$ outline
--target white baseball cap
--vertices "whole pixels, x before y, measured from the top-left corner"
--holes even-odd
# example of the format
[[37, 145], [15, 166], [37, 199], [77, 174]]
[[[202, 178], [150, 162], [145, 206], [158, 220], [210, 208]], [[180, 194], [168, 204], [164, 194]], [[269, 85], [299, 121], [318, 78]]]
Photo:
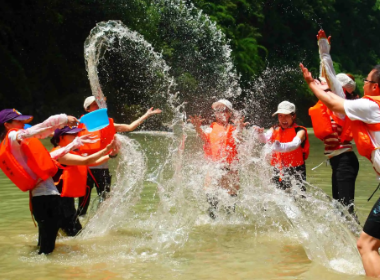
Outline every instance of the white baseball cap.
[[343, 73], [340, 73], [336, 75], [336, 77], [344, 89], [345, 89], [350, 93], [352, 93], [356, 88], [356, 82], [353, 80], [347, 75]]
[[294, 113], [296, 112], [296, 108], [294, 104], [290, 102], [286, 101], [282, 101], [278, 106], [277, 111], [271, 116], [275, 116], [277, 114], [289, 114]]
[[225, 99], [221, 99], [217, 101], [212, 104], [212, 109], [215, 109], [216, 106], [220, 104], [224, 105], [225, 106], [230, 110], [233, 111], [233, 107], [231, 102]]
[[86, 98], [84, 102], [84, 106], [83, 104], [85, 110], [87, 110], [90, 105], [97, 100], [95, 98], [94, 96], [90, 96]]

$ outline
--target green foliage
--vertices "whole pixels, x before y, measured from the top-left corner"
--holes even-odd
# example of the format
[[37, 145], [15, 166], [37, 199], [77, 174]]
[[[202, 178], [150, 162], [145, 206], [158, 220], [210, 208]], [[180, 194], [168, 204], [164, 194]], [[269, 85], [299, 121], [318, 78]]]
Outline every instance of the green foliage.
[[[380, 25], [380, 0], [264, 0], [185, 0], [180, 11], [173, 10], [169, 1], [149, 0], [82, 0], [52, 1], [3, 0], [0, 21], [0, 84], [0, 101], [3, 108], [17, 108], [24, 113], [34, 114], [36, 122], [54, 113], [63, 112], [76, 115], [81, 115], [83, 98], [91, 94], [83, 60], [83, 44], [90, 31], [98, 22], [113, 19], [120, 20], [131, 29], [143, 35], [163, 57], [170, 67], [170, 74], [175, 77], [179, 89], [186, 98], [200, 99], [203, 92], [216, 92], [221, 88], [217, 75], [227, 70], [221, 67], [222, 42], [229, 41], [235, 66], [242, 79], [242, 84], [245, 88], [260, 75], [267, 64], [279, 68], [290, 65], [294, 67], [301, 61], [317, 74], [319, 61], [315, 35], [322, 26], [327, 33], [332, 35], [332, 56], [337, 72], [349, 72], [356, 77], [358, 92], [362, 92], [362, 78], [366, 76], [373, 65], [380, 63], [379, 33]], [[301, 111], [298, 116], [304, 124], [308, 124], [307, 107], [316, 100], [294, 74], [281, 82], [287, 85], [273, 87], [274, 101], [291, 97]], [[205, 21], [207, 14], [225, 35], [214, 48], [210, 48], [210, 40], [215, 32], [213, 24]], [[193, 4], [203, 11], [203, 15], [192, 12], [193, 19], [185, 22], [177, 21]], [[130, 110], [137, 110], [141, 98], [131, 90], [133, 96], [128, 96], [128, 115], [134, 117]], [[198, 21], [205, 22], [201, 33]], [[122, 75], [129, 74], [126, 68]], [[131, 63], [128, 69], [134, 69]]]
[[259, 27], [264, 18], [260, 1], [230, 0], [211, 1], [195, 0], [195, 4], [200, 8], [214, 20], [217, 22], [221, 29], [226, 35], [233, 50], [232, 54], [235, 60], [235, 64], [239, 74], [241, 74], [244, 80], [248, 80], [262, 69], [264, 65], [264, 61], [260, 54], [267, 54], [266, 48], [261, 45], [259, 45], [258, 40], [261, 36], [258, 26]]

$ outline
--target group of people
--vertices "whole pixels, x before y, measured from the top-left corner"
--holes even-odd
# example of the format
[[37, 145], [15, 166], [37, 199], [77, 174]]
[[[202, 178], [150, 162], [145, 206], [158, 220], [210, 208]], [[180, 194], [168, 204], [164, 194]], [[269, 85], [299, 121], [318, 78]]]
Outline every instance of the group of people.
[[[356, 85], [354, 77], [349, 74], [340, 73], [336, 75], [330, 53], [331, 37], [327, 38], [324, 31], [320, 30], [317, 36], [321, 64], [319, 77], [314, 79], [308, 69], [300, 65], [305, 80], [311, 90], [319, 100], [316, 105], [309, 109], [315, 136], [324, 142], [325, 149], [324, 153], [331, 165], [332, 171], [332, 194], [334, 199], [342, 203], [355, 218], [354, 205], [355, 184], [359, 168], [358, 158], [353, 151], [352, 140], [356, 143], [359, 154], [367, 158], [372, 162], [375, 171], [380, 177], [380, 65], [375, 66], [364, 81], [364, 97], [360, 99], [354, 92]], [[277, 115], [278, 123], [265, 132], [263, 128], [253, 126], [258, 134], [258, 140], [269, 145], [271, 153], [270, 163], [273, 167], [273, 175], [271, 180], [278, 188], [288, 191], [296, 188], [302, 192], [306, 191], [304, 184], [306, 177], [305, 161], [309, 154], [309, 142], [307, 129], [296, 124], [296, 109], [294, 104], [288, 101], [283, 101], [278, 105], [278, 109], [273, 116]], [[216, 121], [206, 130], [201, 129], [201, 116], [194, 116], [189, 119], [195, 127], [197, 133], [204, 143], [204, 150], [206, 157], [212, 161], [217, 162], [224, 175], [220, 176], [218, 184], [220, 188], [225, 188], [231, 196], [236, 196], [239, 189], [239, 184], [236, 166], [238, 159], [236, 142], [246, 124], [243, 118], [234, 122], [232, 105], [228, 100], [222, 99], [212, 104]], [[373, 207], [365, 223], [357, 244], [367, 276], [380, 277], [380, 197]], [[215, 210], [218, 206], [218, 200], [208, 196], [206, 200], [210, 203], [209, 213], [211, 218], [215, 218]]]
[[[91, 191], [95, 184], [100, 199], [104, 199], [110, 191], [111, 177], [107, 164], [108, 160], [117, 157], [119, 146], [115, 136], [117, 132], [129, 132], [135, 129], [152, 115], [161, 113], [160, 109], [150, 108], [143, 116], [130, 124], [116, 124], [111, 117], [108, 126], [95, 132], [89, 132], [83, 124], [78, 124], [77, 118], [65, 114], [53, 115], [43, 122], [25, 129], [25, 124], [32, 122], [33, 116], [29, 115], [23, 115], [14, 109], [5, 109], [0, 111], [0, 167], [7, 177], [21, 190], [30, 192], [30, 202], [31, 212], [38, 225], [38, 238], [39, 254], [49, 254], [54, 250], [57, 235], [60, 228], [69, 236], [75, 236], [82, 228], [78, 217], [86, 214], [90, 199]], [[95, 97], [87, 97], [84, 103], [84, 108], [87, 113], [99, 109]], [[49, 153], [39, 140], [50, 137], [54, 147]], [[79, 198], [77, 210], [74, 204], [74, 198]]]
[[[116, 157], [119, 149], [115, 133], [133, 131], [145, 120], [155, 114], [159, 114], [162, 110], [150, 108], [142, 117], [130, 124], [117, 124], [110, 118], [107, 128], [91, 133], [82, 125], [77, 126], [78, 121], [75, 117], [62, 114], [52, 116], [42, 123], [24, 129], [24, 125], [32, 120], [33, 116], [23, 115], [13, 109], [0, 110], [0, 167], [16, 186], [25, 191], [30, 191], [32, 212], [38, 224], [40, 253], [50, 254], [54, 249], [57, 234], [60, 227], [68, 236], [75, 236], [82, 228], [77, 216], [85, 215], [90, 201], [91, 190], [95, 185], [100, 199], [105, 199], [110, 191], [111, 177], [108, 165], [108, 160]], [[308, 69], [300, 65], [305, 80], [311, 90], [320, 101], [308, 111], [312, 120], [315, 136], [324, 142], [325, 149], [324, 153], [331, 163], [332, 171], [332, 190], [333, 198], [341, 202], [354, 215], [354, 204], [355, 183], [359, 168], [358, 160], [353, 150], [351, 141], [355, 140], [359, 154], [368, 158], [372, 163], [376, 173], [380, 176], [380, 66], [375, 66], [364, 81], [364, 97], [360, 99], [354, 93], [356, 85], [354, 77], [349, 74], [335, 74], [330, 53], [331, 37], [327, 38], [322, 29], [317, 35], [321, 65], [318, 79], [314, 79]], [[305, 163], [309, 154], [309, 136], [306, 128], [296, 124], [296, 106], [288, 101], [282, 101], [273, 116], [277, 116], [278, 123], [265, 132], [263, 128], [254, 126], [258, 141], [266, 144], [270, 147], [271, 155], [270, 163], [273, 167], [273, 175], [271, 181], [280, 189], [285, 191], [296, 190], [305, 193], [306, 168]], [[249, 124], [244, 119], [236, 117], [232, 103], [224, 98], [212, 104], [215, 120], [206, 130], [202, 129], [202, 117], [194, 115], [190, 117], [190, 122], [194, 125], [197, 135], [202, 139], [205, 157], [211, 162], [216, 163], [222, 175], [217, 178], [217, 185], [231, 197], [236, 197], [239, 191], [238, 156], [237, 142], [242, 138], [243, 129]], [[380, 198], [371, 211], [358, 241], [358, 248], [363, 260], [363, 265], [368, 276], [380, 277]], [[219, 205], [218, 197], [210, 193], [206, 193], [207, 201], [210, 206], [208, 212], [212, 219], [216, 219]], [[90, 112], [99, 109], [95, 97], [91, 96], [84, 101], [84, 110]], [[39, 140], [50, 136], [54, 147], [51, 153], [47, 151]], [[80, 199], [76, 210], [74, 203], [75, 196]], [[228, 213], [235, 211], [235, 206], [226, 209]]]
[[[364, 97], [356, 100], [352, 100], [344, 95], [339, 94], [340, 90], [340, 83], [335, 73], [331, 63], [328, 62], [331, 41], [331, 37], [328, 38], [323, 30], [319, 30], [317, 37], [322, 59], [322, 75], [327, 82], [328, 88], [318, 80], [314, 78], [307, 68], [302, 63], [300, 66], [305, 80], [311, 90], [321, 103], [324, 106], [336, 117], [336, 123], [343, 121], [343, 131], [347, 130], [347, 135], [343, 135], [345, 139], [349, 139], [348, 132], [350, 129], [360, 155], [365, 157], [370, 160], [377, 175], [379, 178], [380, 172], [380, 154], [379, 150], [380, 138], [380, 64], [372, 68], [364, 80], [363, 91], [364, 89]], [[379, 253], [380, 243], [380, 197], [373, 207], [363, 227], [363, 230], [358, 240], [357, 245], [362, 258], [364, 268], [367, 276], [374, 277], [380, 277], [380, 257]], [[351, 182], [353, 177], [356, 177], [358, 166], [356, 157], [352, 153], [348, 156], [337, 157], [336, 178], [337, 191], [345, 192], [345, 177], [347, 173], [347, 181]], [[348, 183], [346, 188], [350, 188], [350, 183]], [[350, 127], [345, 129], [346, 125]]]

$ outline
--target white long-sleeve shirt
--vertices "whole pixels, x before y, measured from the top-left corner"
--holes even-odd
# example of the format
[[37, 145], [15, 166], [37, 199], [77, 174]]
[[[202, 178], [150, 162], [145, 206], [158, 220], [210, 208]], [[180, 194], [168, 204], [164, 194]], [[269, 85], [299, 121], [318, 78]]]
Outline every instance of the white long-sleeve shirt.
[[[36, 125], [24, 130], [13, 131], [8, 134], [8, 136], [11, 152], [20, 165], [25, 169], [32, 178], [36, 179], [36, 176], [27, 165], [27, 159], [24, 153], [22, 152], [20, 142], [23, 140], [30, 138], [35, 138], [42, 139], [48, 137], [56, 128], [61, 128], [67, 124], [67, 115], [63, 114], [55, 115], [50, 117], [42, 123]], [[53, 195], [60, 195], [60, 194], [55, 186], [53, 179], [51, 177], [46, 180], [39, 182], [36, 187], [32, 191], [32, 196]], [[62, 148], [54, 152], [52, 156], [55, 159], [61, 157], [70, 151], [70, 150]], [[77, 143], [74, 143], [71, 148], [73, 149]]]
[[[333, 62], [330, 53], [330, 45], [327, 39], [323, 38], [318, 41], [320, 60], [320, 76], [325, 78], [332, 92], [342, 98], [346, 99], [346, 96], [344, 92], [341, 84], [336, 77], [336, 73], [333, 66]], [[345, 114], [334, 113], [337, 117], [343, 120], [345, 119]]]

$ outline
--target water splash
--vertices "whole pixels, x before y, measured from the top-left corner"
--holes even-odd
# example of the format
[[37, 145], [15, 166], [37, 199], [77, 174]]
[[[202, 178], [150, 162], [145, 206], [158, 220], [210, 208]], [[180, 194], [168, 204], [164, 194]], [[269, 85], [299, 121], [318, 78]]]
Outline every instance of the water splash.
[[[85, 54], [92, 91], [102, 107], [106, 106], [98, 72], [101, 63], [110, 65], [109, 58], [113, 59], [111, 53], [123, 58], [121, 62], [142, 61], [136, 69], [136, 77], [144, 72], [143, 80], [148, 79], [148, 97], [164, 98], [166, 106], [172, 113], [172, 119], [168, 124], [173, 131], [165, 140], [168, 146], [158, 151], [162, 160], [145, 176], [148, 164], [137, 142], [122, 137], [123, 148], [113, 192], [90, 221], [79, 238], [83, 240], [97, 237], [111, 230], [123, 233], [132, 231], [136, 237], [128, 244], [129, 250], [154, 256], [174, 254], [186, 245], [195, 229], [205, 227], [211, 231], [230, 226], [239, 228], [254, 227], [253, 235], [261, 236], [276, 232], [301, 244], [310, 259], [332, 269], [358, 274], [363, 272], [354, 236], [361, 229], [350, 217], [347, 211], [332, 201], [319, 189], [309, 185], [306, 198], [300, 198], [297, 193], [290, 195], [274, 187], [269, 181], [272, 169], [266, 162], [261, 145], [255, 140], [254, 131], [248, 131], [239, 149], [241, 157], [239, 165], [241, 192], [237, 198], [232, 198], [218, 188], [218, 179], [226, 173], [216, 165], [205, 161], [199, 140], [195, 139], [193, 129], [185, 123], [186, 115], [184, 100], [189, 97], [187, 90], [176, 92], [173, 76], [179, 81], [198, 66], [206, 67], [214, 64], [200, 63], [205, 56], [219, 56], [223, 67], [212, 69], [207, 75], [200, 71], [198, 94], [206, 93], [201, 103], [197, 98], [189, 99], [189, 104], [205, 113], [210, 107], [212, 100], [220, 97], [235, 98], [240, 95], [238, 79], [233, 69], [230, 55], [231, 49], [225, 42], [225, 38], [212, 21], [200, 11], [179, 1], [155, 1], [156, 8], [163, 12], [163, 19], [170, 23], [167, 31], [173, 26], [182, 31], [174, 34], [171, 40], [180, 38], [184, 46], [202, 46], [201, 51], [184, 56], [183, 69], [170, 69], [162, 58], [142, 36], [130, 30], [120, 22], [112, 21], [98, 24], [86, 42]], [[252, 85], [252, 90], [246, 99], [246, 108], [242, 115], [252, 111], [256, 112], [255, 119], [260, 119], [266, 104], [262, 102], [264, 95], [270, 103], [275, 92], [280, 91], [277, 73], [283, 77], [295, 73], [293, 68], [268, 69]], [[145, 177], [157, 186], [158, 205], [148, 212], [136, 211], [135, 207], [143, 190]], [[208, 205], [205, 193], [205, 181], [219, 201], [218, 218], [214, 221], [207, 216]], [[127, 47], [138, 51], [128, 56]], [[206, 44], [202, 41], [210, 37], [216, 40]], [[235, 214], [225, 211], [236, 205]], [[273, 88], [268, 92], [268, 82], [272, 82]], [[146, 86], [136, 89], [145, 93]], [[111, 81], [112, 77], [105, 74], [105, 78]], [[187, 40], [181, 39], [185, 33]]]
[[119, 143], [121, 148], [119, 154], [120, 154], [115, 174], [116, 174], [115, 182], [112, 186], [112, 191], [109, 197], [101, 203], [100, 207], [95, 207], [95, 214], [92, 216], [90, 212], [91, 218], [79, 237], [84, 239], [95, 236], [103, 235], [110, 230], [118, 228], [128, 222], [128, 218], [133, 217], [133, 207], [140, 198], [141, 190], [142, 192], [146, 166], [146, 160], [143, 154], [140, 150], [139, 145], [136, 141], [130, 139], [124, 136], [118, 135], [117, 140]]
[[[136, 104], [136, 100], [128, 100], [129, 96], [139, 97], [138, 102], [148, 108], [153, 104], [157, 107], [171, 111], [166, 105], [166, 100], [168, 97], [169, 90], [173, 83], [173, 79], [168, 75], [169, 68], [159, 53], [155, 52], [151, 44], [146, 41], [141, 35], [136, 32], [131, 30], [119, 21], [99, 22], [91, 31], [85, 42], [84, 51], [87, 70], [93, 96], [95, 96], [98, 104], [102, 108], [106, 107], [105, 95], [114, 101], [119, 114], [123, 115], [124, 107], [122, 106], [126, 103]], [[108, 80], [115, 82], [115, 76], [121, 76], [123, 81], [121, 88], [112, 86], [107, 94], [103, 93], [100, 78], [104, 79], [103, 85], [111, 84], [106, 82]], [[99, 77], [99, 69], [103, 70], [104, 77]]]

